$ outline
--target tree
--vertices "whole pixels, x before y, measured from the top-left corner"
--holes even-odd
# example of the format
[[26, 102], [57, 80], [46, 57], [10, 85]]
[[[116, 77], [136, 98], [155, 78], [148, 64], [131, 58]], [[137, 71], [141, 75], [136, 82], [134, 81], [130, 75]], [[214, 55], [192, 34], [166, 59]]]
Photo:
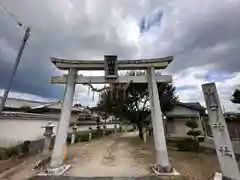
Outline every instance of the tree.
[[20, 109], [24, 112], [29, 112], [31, 109], [31, 107], [26, 105], [23, 105]]
[[197, 138], [200, 134], [201, 136], [201, 131], [197, 130], [196, 130], [199, 126], [196, 121], [188, 121], [187, 123], [186, 121], [186, 126], [191, 129], [187, 132], [187, 135], [191, 136], [192, 138], [193, 136], [193, 147], [195, 150], [198, 146], [198, 142]]
[[231, 100], [233, 103], [240, 104], [240, 90], [239, 89], [235, 89], [234, 93], [232, 95], [232, 99]]
[[[100, 110], [105, 112], [108, 114], [113, 114], [117, 116], [121, 119], [127, 119], [131, 123], [137, 126], [139, 130], [139, 134], [142, 139], [142, 127], [147, 126], [150, 124], [149, 118], [146, 118], [150, 115], [149, 98], [148, 87], [147, 83], [130, 83], [126, 89], [119, 88], [113, 88], [111, 91], [107, 90], [101, 93], [100, 92], [98, 106]], [[158, 88], [160, 103], [163, 114], [164, 113], [172, 109], [178, 100], [178, 98], [175, 94], [175, 88], [172, 84], [164, 83], [159, 83]], [[130, 71], [125, 74], [131, 76], [138, 76], [146, 74], [144, 71]]]
[[83, 106], [79, 103], [77, 103], [73, 105], [75, 106], [73, 107], [79, 108], [77, 107], [81, 107]]

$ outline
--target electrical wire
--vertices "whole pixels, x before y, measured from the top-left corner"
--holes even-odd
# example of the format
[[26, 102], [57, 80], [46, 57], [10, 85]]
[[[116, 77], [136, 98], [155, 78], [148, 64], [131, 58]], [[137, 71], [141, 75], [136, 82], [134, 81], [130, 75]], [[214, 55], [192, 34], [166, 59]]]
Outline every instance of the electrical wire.
[[24, 29], [28, 28], [22, 24], [10, 10], [5, 6], [1, 3], [0, 2], [0, 6], [4, 9], [2, 10], [6, 10], [4, 11], [7, 12], [14, 21], [16, 21], [16, 22], [19, 26], [24, 28]]

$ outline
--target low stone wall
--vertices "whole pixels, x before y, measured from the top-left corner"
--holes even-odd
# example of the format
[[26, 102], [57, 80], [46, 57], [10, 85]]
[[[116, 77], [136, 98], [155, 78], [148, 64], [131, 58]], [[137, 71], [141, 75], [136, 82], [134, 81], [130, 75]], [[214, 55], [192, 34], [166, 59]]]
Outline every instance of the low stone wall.
[[[44, 128], [41, 127], [45, 125], [50, 121], [56, 126], [53, 130], [54, 136], [56, 133], [59, 120], [54, 120], [50, 118], [48, 119], [46, 115], [40, 116], [38, 115], [34, 116], [32, 114], [30, 119], [29, 115], [26, 116], [22, 115], [21, 116], [1, 117], [0, 120], [0, 147], [8, 147], [15, 146], [22, 143], [27, 140], [29, 140], [33, 142], [44, 138], [43, 133], [44, 135]], [[77, 130], [80, 131], [84, 131], [88, 130], [91, 125], [91, 129], [96, 129], [97, 124], [93, 121], [77, 121], [75, 122], [70, 122], [68, 133], [72, 133], [72, 128], [71, 128], [75, 123], [78, 127]], [[119, 126], [119, 122], [114, 121], [112, 122], [107, 122], [106, 124], [107, 128], [113, 128], [116, 124], [118, 128]], [[106, 123], [102, 122], [101, 121], [100, 125], [101, 127]]]

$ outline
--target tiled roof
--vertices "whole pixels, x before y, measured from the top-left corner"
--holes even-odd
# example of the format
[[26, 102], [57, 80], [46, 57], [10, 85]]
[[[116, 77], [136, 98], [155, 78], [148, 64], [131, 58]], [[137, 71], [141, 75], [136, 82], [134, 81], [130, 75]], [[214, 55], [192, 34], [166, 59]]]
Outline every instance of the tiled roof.
[[[56, 102], [52, 102], [40, 105], [32, 108], [33, 110], [36, 109], [40, 109], [44, 108], [55, 109], [61, 110], [61, 107], [63, 102], [61, 101], [54, 101]], [[78, 112], [84, 111], [84, 108], [80, 107], [76, 107], [72, 106], [72, 111], [80, 111]]]
[[199, 111], [205, 111], [205, 108], [198, 102], [187, 102], [189, 103], [178, 102], [177, 104], [191, 108]]
[[[46, 102], [35, 101], [22, 99], [14, 98], [7, 98], [5, 105], [5, 107], [10, 108], [20, 108], [24, 106], [27, 106], [32, 107], [42, 105], [46, 103]], [[0, 101], [2, 98], [3, 97], [0, 97]]]

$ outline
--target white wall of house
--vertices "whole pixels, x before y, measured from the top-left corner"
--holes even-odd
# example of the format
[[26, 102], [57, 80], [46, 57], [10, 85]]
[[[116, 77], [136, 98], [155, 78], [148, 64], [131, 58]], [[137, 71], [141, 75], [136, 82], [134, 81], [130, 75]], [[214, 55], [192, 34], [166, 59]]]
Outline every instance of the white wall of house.
[[202, 133], [203, 136], [204, 132], [202, 121], [201, 123], [202, 117], [200, 116], [200, 112], [194, 109], [186, 107], [181, 105], [177, 105], [174, 109], [170, 111], [166, 114], [168, 116], [166, 117], [171, 116], [173, 119], [168, 126], [168, 135], [173, 137], [177, 136], [180, 137], [187, 136], [187, 131], [188, 133], [189, 128], [185, 125], [187, 121], [191, 120], [194, 121], [193, 119], [185, 117], [178, 117], [181, 116], [190, 116], [188, 117], [195, 116], [196, 118], [196, 120], [199, 126], [198, 131], [199, 129]]
[[187, 127], [185, 125], [186, 121], [184, 120], [175, 120], [174, 125], [175, 125], [175, 129], [174, 133], [170, 134], [173, 136], [186, 136], [187, 132]]
[[[55, 117], [59, 119], [60, 119], [60, 112], [44, 112], [41, 114], [44, 114], [50, 116]], [[79, 116], [79, 114], [77, 113], [72, 113], [70, 121], [77, 121]]]
[[[47, 119], [25, 119], [21, 118], [21, 119], [11, 117], [11, 118], [0, 119], [0, 147], [9, 147], [23, 142], [27, 140], [32, 140], [30, 141], [37, 140], [43, 138], [44, 128], [41, 127], [45, 125], [49, 122], [48, 121]], [[85, 131], [89, 129], [89, 125], [80, 125], [82, 126], [78, 126], [78, 131]], [[51, 120], [52, 123], [57, 126], [53, 129], [54, 133], [55, 134], [56, 134], [58, 122], [57, 120]], [[112, 129], [114, 128], [114, 124], [108, 124], [106, 129]], [[96, 125], [91, 125], [92, 129], [96, 129]], [[72, 128], [70, 126], [69, 131], [70, 134], [72, 132]], [[118, 124], [117, 127], [119, 127]]]
[[[26, 140], [35, 140], [43, 138], [44, 128], [41, 127], [45, 125], [49, 122], [46, 120], [32, 120], [14, 119], [10, 118], [12, 119], [1, 119], [0, 122], [0, 147], [7, 147], [15, 145], [22, 142]], [[58, 121], [52, 121], [53, 124], [57, 126], [58, 125]], [[56, 133], [56, 128], [54, 128], [54, 133]]]

